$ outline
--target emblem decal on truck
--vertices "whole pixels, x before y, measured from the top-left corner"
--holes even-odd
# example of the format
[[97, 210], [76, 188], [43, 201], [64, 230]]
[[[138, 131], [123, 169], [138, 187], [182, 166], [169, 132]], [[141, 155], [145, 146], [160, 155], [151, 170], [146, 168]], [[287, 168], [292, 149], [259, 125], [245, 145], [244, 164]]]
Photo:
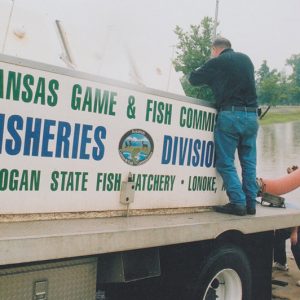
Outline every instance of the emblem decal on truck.
[[119, 143], [119, 153], [123, 161], [132, 166], [137, 166], [142, 164], [148, 161], [151, 157], [154, 150], [154, 146], [153, 141], [151, 137], [148, 133], [141, 129], [132, 129], [123, 135]]

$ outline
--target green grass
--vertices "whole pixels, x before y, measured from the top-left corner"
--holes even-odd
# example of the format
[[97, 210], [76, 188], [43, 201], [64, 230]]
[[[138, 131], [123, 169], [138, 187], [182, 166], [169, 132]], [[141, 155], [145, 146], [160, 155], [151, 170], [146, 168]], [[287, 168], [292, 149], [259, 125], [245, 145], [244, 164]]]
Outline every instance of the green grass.
[[[300, 121], [300, 106], [282, 106], [278, 107], [271, 107], [271, 108], [268, 112], [259, 123], [262, 125], [266, 125], [276, 123], [283, 123], [296, 121]], [[265, 110], [265, 108], [263, 108], [263, 113]]]

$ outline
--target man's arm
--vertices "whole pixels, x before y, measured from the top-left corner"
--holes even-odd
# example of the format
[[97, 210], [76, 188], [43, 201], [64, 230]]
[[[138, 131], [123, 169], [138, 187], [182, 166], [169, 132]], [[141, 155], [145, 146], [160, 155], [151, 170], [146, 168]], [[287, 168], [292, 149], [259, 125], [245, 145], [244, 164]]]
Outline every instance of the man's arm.
[[188, 79], [191, 85], [198, 85], [205, 84], [210, 85], [210, 84], [215, 76], [216, 72], [214, 58], [206, 63], [201, 67], [197, 68], [196, 70], [192, 71], [188, 77]]

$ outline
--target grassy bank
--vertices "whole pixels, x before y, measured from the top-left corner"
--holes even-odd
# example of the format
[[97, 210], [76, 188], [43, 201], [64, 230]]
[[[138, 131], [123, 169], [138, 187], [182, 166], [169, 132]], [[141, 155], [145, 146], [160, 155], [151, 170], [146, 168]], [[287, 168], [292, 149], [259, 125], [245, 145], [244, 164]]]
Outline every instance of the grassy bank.
[[[259, 121], [261, 125], [266, 125], [276, 123], [282, 123], [296, 121], [300, 121], [300, 106], [278, 106], [274, 107], [271, 107], [269, 111], [267, 113], [263, 118], [263, 119]], [[262, 108], [263, 112], [267, 109], [264, 107]]]

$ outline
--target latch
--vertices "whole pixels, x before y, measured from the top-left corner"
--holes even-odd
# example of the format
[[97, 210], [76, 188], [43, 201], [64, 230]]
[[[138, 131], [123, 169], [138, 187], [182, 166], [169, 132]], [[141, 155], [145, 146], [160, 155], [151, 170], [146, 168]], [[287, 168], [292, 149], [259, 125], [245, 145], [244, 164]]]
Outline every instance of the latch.
[[48, 298], [48, 281], [46, 280], [42, 281], [40, 281], [34, 282], [33, 296], [33, 300], [47, 300]]
[[128, 217], [129, 208], [129, 204], [133, 202], [134, 202], [135, 189], [135, 185], [132, 174], [130, 171], [128, 175], [127, 181], [123, 181], [121, 185], [120, 198], [120, 203], [127, 205], [127, 215]]

